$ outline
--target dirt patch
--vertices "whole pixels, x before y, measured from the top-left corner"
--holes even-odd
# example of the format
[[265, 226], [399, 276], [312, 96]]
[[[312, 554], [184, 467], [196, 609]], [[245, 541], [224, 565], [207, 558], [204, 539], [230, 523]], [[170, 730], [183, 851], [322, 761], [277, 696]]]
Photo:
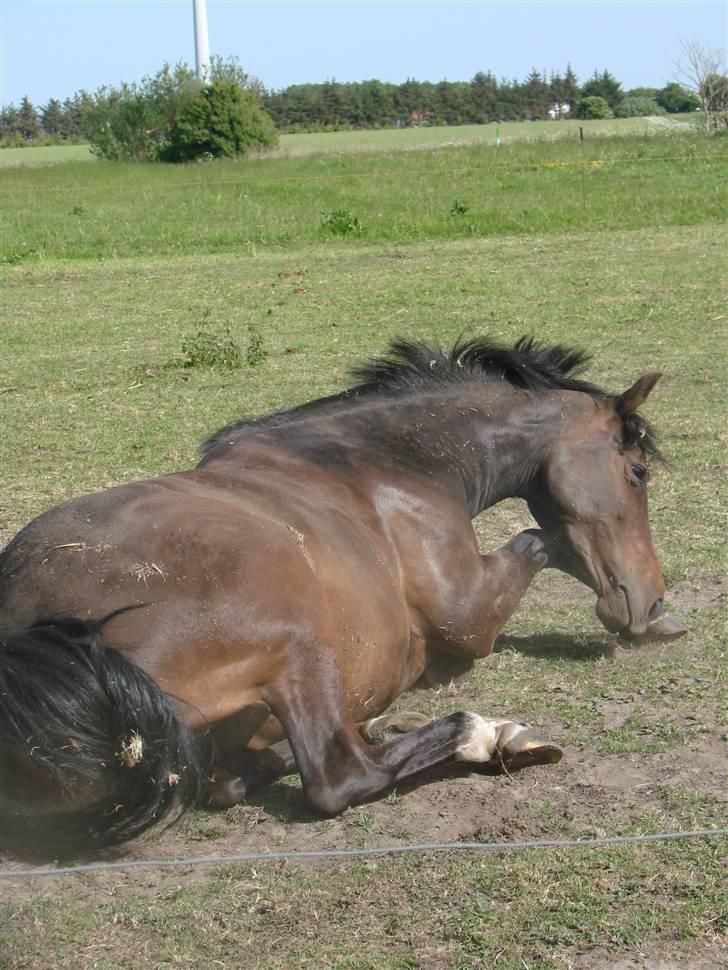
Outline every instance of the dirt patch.
[[[725, 743], [716, 735], [702, 738], [697, 744], [665, 754], [598, 757], [592, 750], [568, 749], [561, 763], [498, 776], [452, 767], [430, 772], [427, 777], [373, 803], [352, 809], [333, 819], [320, 819], [307, 809], [299, 785], [277, 784], [246, 804], [220, 814], [194, 813], [158, 836], [130, 845], [125, 852], [107, 853], [107, 861], [199, 858], [252, 853], [291, 852], [461, 841], [506, 842], [559, 838], [587, 838], [632, 831], [635, 819], [666, 810], [670, 797], [665, 785], [714, 795], [728, 812], [728, 766]], [[202, 882], [210, 875], [208, 865], [164, 869], [129, 869], [63, 878], [63, 885], [80, 899], [91, 891], [112, 890], [114, 895], [156, 893], [160, 888]], [[3, 887], [9, 899], [48, 898], [58, 891], [59, 881], [54, 878], [47, 880], [8, 882]], [[16, 862], [4, 862], [7, 872], [26, 867]]]
[[666, 599], [672, 609], [678, 613], [689, 613], [701, 609], [711, 609], [725, 604], [728, 593], [728, 576], [699, 575], [694, 579], [681, 581], [670, 587]]

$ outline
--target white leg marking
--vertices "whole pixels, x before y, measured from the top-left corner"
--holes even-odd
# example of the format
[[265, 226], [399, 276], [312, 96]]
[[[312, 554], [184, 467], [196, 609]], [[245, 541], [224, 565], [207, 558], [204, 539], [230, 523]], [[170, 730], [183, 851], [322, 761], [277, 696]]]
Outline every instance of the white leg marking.
[[468, 762], [481, 763], [488, 762], [496, 750], [496, 742], [499, 722], [484, 718], [477, 713], [467, 712], [468, 724], [464, 733], [462, 742], [457, 749], [455, 755], [455, 760]]

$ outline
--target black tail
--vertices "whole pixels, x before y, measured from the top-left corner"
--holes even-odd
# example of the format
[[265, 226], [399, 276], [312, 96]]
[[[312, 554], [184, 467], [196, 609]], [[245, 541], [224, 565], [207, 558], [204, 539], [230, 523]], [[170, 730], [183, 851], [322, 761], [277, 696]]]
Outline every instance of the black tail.
[[132, 839], [175, 811], [181, 813], [199, 799], [206, 784], [208, 763], [204, 742], [192, 734], [173, 702], [146, 673], [100, 639], [102, 622], [63, 617], [44, 620], [0, 642], [0, 849], [17, 855], [55, 857], [84, 854]]

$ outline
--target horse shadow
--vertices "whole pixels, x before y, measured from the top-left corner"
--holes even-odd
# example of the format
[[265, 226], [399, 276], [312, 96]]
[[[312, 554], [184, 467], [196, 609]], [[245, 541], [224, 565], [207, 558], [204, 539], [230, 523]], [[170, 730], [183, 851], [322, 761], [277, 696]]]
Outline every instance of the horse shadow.
[[497, 654], [512, 651], [531, 657], [543, 659], [562, 659], [577, 662], [587, 662], [602, 658], [613, 658], [620, 644], [615, 637], [604, 635], [550, 633], [523, 636], [512, 634], [502, 634], [496, 640], [493, 653]]

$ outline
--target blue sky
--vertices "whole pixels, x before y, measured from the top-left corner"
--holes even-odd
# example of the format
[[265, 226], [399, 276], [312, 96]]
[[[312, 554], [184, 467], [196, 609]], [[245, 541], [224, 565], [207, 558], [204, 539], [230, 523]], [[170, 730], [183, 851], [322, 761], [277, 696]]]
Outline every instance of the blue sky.
[[[626, 87], [661, 86], [675, 74], [670, 65], [678, 57], [681, 38], [697, 39], [710, 49], [728, 46], [728, 0], [529, 0], [476, 0], [472, 2], [341, 0], [326, 2], [263, 0], [207, 0], [211, 51], [224, 57], [236, 55], [245, 69], [271, 88], [330, 78], [345, 81], [374, 78], [398, 83], [411, 76], [420, 80], [468, 80], [479, 70], [490, 70], [498, 77], [524, 78], [531, 68], [563, 70], [569, 61], [582, 82], [597, 69], [609, 69]], [[81, 88], [92, 90], [103, 84], [137, 80], [168, 62], [193, 61], [192, 0], [0, 0], [0, 101], [16, 104], [26, 93], [35, 104], [43, 104], [51, 97], [65, 98]]]

